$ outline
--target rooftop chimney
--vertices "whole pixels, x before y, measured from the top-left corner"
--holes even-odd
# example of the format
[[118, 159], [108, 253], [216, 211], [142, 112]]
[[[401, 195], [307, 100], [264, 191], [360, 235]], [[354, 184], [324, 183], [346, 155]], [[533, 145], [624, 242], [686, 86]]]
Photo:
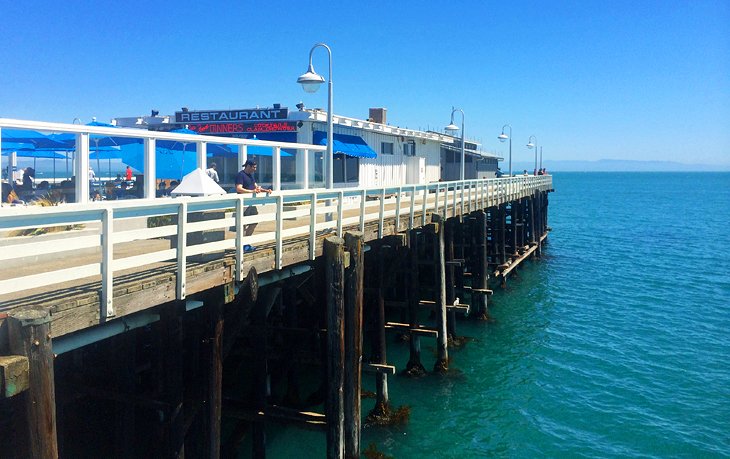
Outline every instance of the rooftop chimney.
[[387, 108], [369, 108], [369, 117], [373, 122], [383, 124], [387, 124], [386, 116]]

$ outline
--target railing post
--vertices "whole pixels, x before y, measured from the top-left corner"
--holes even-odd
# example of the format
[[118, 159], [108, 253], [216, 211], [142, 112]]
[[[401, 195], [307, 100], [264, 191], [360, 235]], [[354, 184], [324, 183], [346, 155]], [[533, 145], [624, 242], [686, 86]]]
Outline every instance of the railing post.
[[411, 192], [409, 220], [409, 226], [408, 230], [413, 229], [414, 224], [415, 202], [416, 187], [414, 186], [413, 185]]
[[244, 200], [243, 196], [238, 196], [236, 203], [235, 221], [236, 243], [236, 267], [237, 279], [239, 282], [244, 280], [245, 276], [243, 269], [244, 250], [243, 237], [243, 227], [242, 222], [244, 210], [243, 201]]
[[89, 133], [80, 133], [76, 135], [76, 155], [75, 160], [76, 166], [75, 189], [75, 201], [78, 203], [85, 203], [89, 202], [90, 193], [89, 168]]
[[282, 268], [283, 252], [283, 241], [282, 237], [283, 223], [283, 196], [276, 196], [276, 211], [275, 234], [275, 243], [276, 247], [275, 258], [275, 269], [279, 270]]
[[113, 304], [113, 208], [104, 208], [102, 215], [102, 263], [101, 267], [102, 283], [100, 318], [103, 321], [115, 315]]
[[179, 204], [178, 215], [177, 250], [177, 274], [176, 295], [178, 300], [183, 300], [186, 296], [186, 263], [187, 241], [186, 235], [187, 217], [187, 203], [183, 201]]
[[380, 201], [379, 212], [379, 216], [378, 237], [379, 239], [383, 237], [384, 216], [385, 196], [385, 187], [381, 190]]
[[[438, 214], [439, 210], [439, 203], [440, 187], [437, 183], [436, 187], [435, 196], [435, 205], [433, 213]], [[422, 226], [426, 225], [425, 224], [425, 216], [424, 214], [424, 219], [422, 223]]]
[[337, 233], [338, 237], [342, 237], [342, 231], [343, 225], [342, 221], [343, 217], [343, 203], [344, 195], [343, 191], [339, 191], [338, 194], [337, 220]]
[[316, 210], [317, 202], [317, 193], [311, 193], [310, 202], [310, 222], [309, 245], [309, 256], [310, 260], [314, 260], [316, 257], [316, 220], [317, 214]]
[[426, 185], [423, 190], [422, 214], [421, 225], [421, 226], [425, 226], [426, 222], [427, 201], [428, 197], [428, 188]]
[[401, 203], [402, 187], [398, 187], [397, 189], [396, 200], [395, 223], [395, 232], [397, 233], [399, 230], [400, 223]]
[[367, 196], [366, 190], [364, 189], [362, 190], [361, 191], [360, 212], [359, 231], [363, 233], [364, 233], [365, 229], [365, 207]]
[[444, 192], [443, 212], [443, 217], [445, 220], [447, 215], [448, 209], [448, 185], [445, 185]]
[[[457, 188], [458, 188], [460, 182], [455, 182], [454, 187], [452, 195], [452, 217], [456, 217], [457, 192]], [[462, 205], [463, 203], [463, 186], [462, 188]], [[463, 206], [461, 209], [463, 214]]]
[[281, 190], [281, 147], [277, 146], [273, 147], [272, 164], [272, 188], [275, 192]]
[[303, 155], [302, 160], [303, 173], [302, 184], [304, 190], [309, 188], [309, 149], [305, 149], [301, 151]]
[[156, 187], [156, 139], [152, 138], [144, 138], [144, 142], [143, 146], [144, 152], [144, 195], [146, 199], [156, 198]]

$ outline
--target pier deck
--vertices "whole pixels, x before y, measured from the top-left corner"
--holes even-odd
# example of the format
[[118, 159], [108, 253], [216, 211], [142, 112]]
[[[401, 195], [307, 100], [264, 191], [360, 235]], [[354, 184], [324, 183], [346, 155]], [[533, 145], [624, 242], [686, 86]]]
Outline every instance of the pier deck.
[[[129, 201], [117, 203], [95, 203], [48, 208], [20, 207], [4, 208], [0, 217], [0, 229], [3, 233], [0, 275], [0, 313], [42, 308], [51, 309], [53, 337], [58, 337], [220, 285], [233, 285], [233, 281], [243, 281], [252, 266], [260, 275], [311, 260], [322, 253], [322, 238], [330, 233], [340, 235], [347, 229], [362, 230], [365, 241], [370, 241], [431, 222], [431, 213], [452, 217], [471, 210], [495, 206], [551, 188], [550, 176], [435, 183], [430, 185], [369, 190], [360, 189], [336, 191], [282, 192], [274, 196], [249, 198], [233, 195], [216, 197]], [[8, 237], [17, 231], [52, 226], [64, 230], [37, 236]], [[244, 217], [234, 211], [257, 203], [260, 215]], [[237, 236], [243, 232], [230, 231], [257, 222], [256, 233], [249, 237]], [[167, 225], [147, 228], [149, 218], [166, 219]], [[186, 211], [186, 229], [173, 222]], [[245, 253], [244, 245], [256, 246], [256, 251]], [[114, 242], [105, 245], [104, 240], [113, 238]], [[183, 265], [185, 276], [177, 275]], [[188, 244], [180, 244], [184, 237]]]

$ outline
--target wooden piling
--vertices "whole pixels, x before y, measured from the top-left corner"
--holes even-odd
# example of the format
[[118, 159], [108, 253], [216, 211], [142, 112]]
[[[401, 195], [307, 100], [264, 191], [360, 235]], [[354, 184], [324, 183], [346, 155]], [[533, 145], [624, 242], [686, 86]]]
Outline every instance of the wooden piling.
[[[387, 351], [385, 327], [386, 321], [385, 310], [384, 287], [385, 282], [384, 275], [384, 259], [381, 255], [378, 260], [377, 275], [377, 321], [376, 325], [377, 329], [378, 343], [377, 353], [379, 358], [377, 363], [382, 364], [387, 364]], [[386, 373], [378, 372], [376, 375], [376, 409], [380, 408], [383, 412], [379, 414], [386, 414], [389, 405], [388, 382], [388, 377]]]
[[8, 327], [10, 350], [11, 354], [24, 356], [28, 358], [29, 368], [29, 386], [26, 394], [25, 409], [25, 416], [29, 434], [29, 445], [30, 457], [44, 459], [58, 457], [55, 396], [54, 368], [53, 364], [54, 360], [50, 330], [50, 315], [47, 311], [35, 310], [27, 310], [10, 315], [8, 319]]
[[345, 328], [344, 408], [345, 457], [351, 459], [360, 457], [361, 411], [361, 392], [362, 336], [363, 285], [364, 269], [363, 246], [363, 235], [359, 232], [346, 232], [345, 237], [345, 247], [350, 256], [350, 264], [345, 271], [345, 286], [344, 322]]
[[256, 412], [265, 414], [259, 416], [252, 426], [252, 454], [254, 458], [263, 459], [266, 455], [266, 414], [268, 410], [267, 401], [269, 393], [269, 375], [267, 350], [268, 332], [267, 319], [271, 309], [278, 298], [281, 291], [280, 287], [271, 287], [257, 295], [257, 300], [252, 311], [252, 349], [254, 354], [253, 371], [253, 399]]
[[343, 413], [344, 347], [344, 242], [340, 237], [329, 237], [324, 240], [324, 247], [327, 293], [327, 384], [326, 407], [327, 433], [327, 459], [344, 458], [344, 417]]
[[475, 230], [475, 244], [473, 252], [475, 256], [475, 268], [472, 277], [472, 301], [475, 307], [474, 315], [478, 318], [486, 319], [488, 314], [488, 261], [487, 256], [486, 223], [486, 213], [481, 210], [476, 212]]
[[498, 233], [499, 261], [500, 265], [505, 264], [507, 259], [506, 246], [506, 207], [504, 203], [498, 206], [497, 216], [498, 222]]
[[207, 441], [208, 457], [215, 459], [220, 457], [221, 443], [222, 384], [223, 366], [222, 348], [224, 325], [223, 315], [224, 299], [222, 289], [213, 289], [219, 296], [210, 298], [206, 304], [208, 324], [208, 365], [207, 406]]
[[161, 307], [161, 374], [163, 381], [162, 390], [164, 399], [168, 407], [165, 414], [165, 437], [162, 445], [165, 449], [165, 456], [173, 458], [184, 457], [184, 415], [183, 411], [184, 399], [183, 357], [182, 351], [184, 346], [182, 316], [185, 310], [185, 300], [179, 300], [167, 304]]
[[[446, 221], [444, 225], [445, 251], [445, 260], [446, 266], [445, 271], [446, 305], [453, 305], [456, 299], [455, 282], [454, 243], [454, 219]], [[447, 323], [448, 334], [452, 339], [456, 337], [455, 323], [456, 321], [456, 313], [453, 309], [448, 312]], [[435, 270], [434, 282], [440, 282], [440, 270]], [[437, 223], [442, 222], [439, 215], [434, 214], [433, 221]]]
[[[419, 261], [418, 257], [419, 247], [419, 231], [414, 229], [408, 232], [409, 255], [411, 268], [408, 273], [407, 292], [408, 317], [410, 330], [414, 330], [419, 328], [419, 314], [418, 314], [420, 295], [419, 280]], [[411, 332], [409, 341], [410, 353], [409, 360], [406, 366], [405, 373], [410, 376], [421, 376], [425, 374], [425, 369], [422, 364], [420, 356], [421, 352], [420, 339], [420, 335]]]
[[528, 206], [529, 218], [528, 222], [529, 224], [529, 239], [531, 244], [535, 244], [538, 238], [536, 234], [535, 204], [535, 197], [533, 193], [533, 196], [526, 198], [528, 202]]
[[[136, 341], [136, 332], [130, 331], [113, 337], [111, 341], [116, 357], [123, 356], [112, 361], [117, 387], [117, 391], [121, 394], [135, 394]], [[117, 402], [118, 409], [115, 421], [115, 449], [117, 457], [124, 458], [135, 458], [135, 405], [128, 402]]]
[[437, 286], [437, 297], [438, 309], [436, 313], [438, 334], [437, 343], [437, 360], [434, 366], [434, 372], [444, 372], [448, 370], [448, 342], [447, 321], [446, 280], [445, 257], [444, 225], [439, 223], [431, 223], [427, 227], [431, 233], [435, 236], [434, 251], [434, 260], [439, 282]]

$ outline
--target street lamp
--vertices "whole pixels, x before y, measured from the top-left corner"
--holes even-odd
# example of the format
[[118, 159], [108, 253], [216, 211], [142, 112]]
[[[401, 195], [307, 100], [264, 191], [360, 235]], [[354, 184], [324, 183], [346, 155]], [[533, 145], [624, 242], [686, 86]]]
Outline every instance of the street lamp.
[[452, 107], [451, 117], [451, 121], [449, 125], [444, 128], [447, 131], [453, 132], [459, 130], [458, 126], [454, 124], [454, 113], [458, 111], [461, 112], [462, 117], [461, 134], [461, 157], [460, 180], [463, 181], [464, 179], [465, 155], [464, 130], [464, 118], [465, 118], [463, 110]]
[[536, 136], [532, 135], [531, 135], [528, 140], [528, 144], [526, 145], [528, 149], [535, 149], [535, 163], [534, 172], [536, 175], [537, 171], [537, 151], [536, 140]]
[[[509, 177], [512, 177], [512, 128], [510, 124], [505, 124], [502, 128], [502, 133], [497, 137], [502, 143], [508, 139], [509, 139]], [[509, 133], [510, 131], [509, 137], [504, 133], [505, 127], [509, 127]]]
[[542, 170], [542, 148], [544, 147], [540, 146], [540, 159], [539, 163], [540, 169], [538, 170]]
[[317, 43], [311, 48], [309, 56], [309, 65], [306, 73], [297, 78], [297, 82], [301, 84], [305, 92], [310, 93], [316, 92], [321, 84], [325, 81], [323, 77], [315, 72], [312, 63], [312, 58], [314, 50], [318, 47], [323, 47], [328, 51], [329, 64], [328, 95], [327, 124], [327, 139], [325, 163], [326, 167], [325, 187], [329, 189], [333, 188], [333, 92], [332, 69], [332, 55], [331, 50], [325, 43]]

